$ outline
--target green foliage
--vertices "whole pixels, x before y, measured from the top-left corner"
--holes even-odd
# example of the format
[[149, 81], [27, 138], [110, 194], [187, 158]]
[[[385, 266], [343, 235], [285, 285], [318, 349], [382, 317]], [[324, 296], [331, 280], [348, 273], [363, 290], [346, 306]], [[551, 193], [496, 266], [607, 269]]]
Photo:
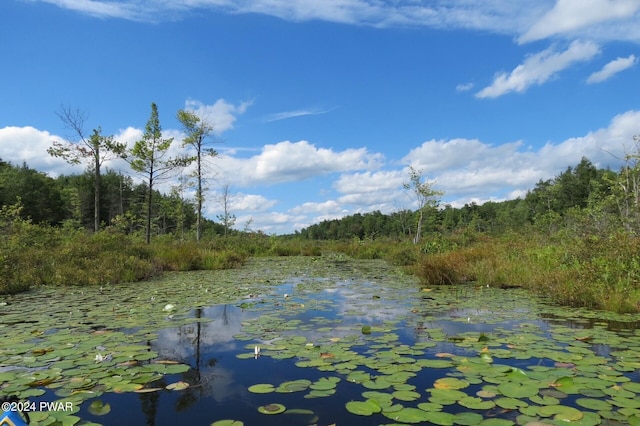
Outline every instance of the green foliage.
[[146, 234], [146, 243], [150, 242], [152, 230], [152, 223], [154, 185], [160, 181], [172, 176], [177, 170], [190, 164], [195, 158], [184, 155], [176, 157], [166, 157], [169, 149], [173, 141], [173, 138], [163, 139], [162, 134], [157, 107], [155, 103], [151, 103], [151, 114], [146, 124], [144, 134], [142, 139], [136, 142], [134, 146], [127, 155], [127, 160], [130, 164], [133, 170], [144, 176], [147, 184]]
[[55, 181], [44, 174], [31, 169], [25, 164], [20, 167], [13, 166], [9, 163], [0, 162], [0, 206], [10, 205], [20, 202], [21, 207], [20, 214], [23, 219], [29, 219], [35, 223], [44, 223], [54, 225], [60, 224], [65, 218], [65, 208], [62, 189]]
[[0, 227], [5, 237], [0, 242], [0, 293], [14, 293], [27, 290], [33, 286], [48, 285], [81, 286], [86, 285], [103, 285], [111, 283], [140, 281], [170, 270], [217, 269], [238, 267], [246, 261], [247, 254], [238, 250], [213, 248], [191, 242], [185, 243], [168, 239], [150, 246], [141, 239], [121, 233], [112, 228], [95, 233], [87, 233], [84, 229], [60, 228], [34, 224], [20, 218], [20, 205], [4, 206], [0, 211]]

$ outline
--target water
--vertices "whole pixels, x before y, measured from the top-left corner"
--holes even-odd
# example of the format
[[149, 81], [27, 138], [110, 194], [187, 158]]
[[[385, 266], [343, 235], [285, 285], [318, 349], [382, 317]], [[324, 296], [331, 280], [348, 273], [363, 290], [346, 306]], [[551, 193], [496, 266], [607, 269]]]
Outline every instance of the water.
[[[356, 415], [345, 408], [348, 401], [365, 401], [372, 381], [353, 378], [355, 372], [390, 381], [390, 386], [376, 391], [391, 394], [397, 390], [414, 390], [420, 396], [407, 402], [398, 392], [392, 403], [412, 408], [433, 401], [442, 405], [438, 411], [451, 414], [476, 413], [485, 418], [521, 423], [528, 421], [553, 421], [553, 416], [540, 409], [546, 405], [528, 396], [507, 395], [497, 390], [501, 383], [510, 382], [534, 385], [536, 398], [554, 394], [558, 402], [549, 406], [572, 407], [584, 415], [581, 424], [627, 424], [640, 419], [640, 408], [629, 402], [640, 398], [640, 379], [638, 316], [624, 316], [558, 307], [518, 289], [505, 290], [467, 285], [423, 290], [412, 278], [394, 272], [379, 262], [349, 262], [315, 266], [323, 270], [291, 271], [275, 267], [294, 260], [260, 260], [252, 266], [260, 271], [224, 303], [198, 307], [180, 316], [179, 325], [162, 327], [148, 343], [159, 359], [177, 361], [191, 366], [185, 373], [169, 374], [144, 386], [163, 389], [147, 393], [104, 393], [97, 398], [112, 407], [108, 415], [93, 415], [86, 400], [76, 415], [85, 421], [111, 425], [208, 425], [223, 419], [242, 421], [246, 425], [367, 425], [396, 423], [393, 412]], [[315, 397], [310, 388], [293, 392], [250, 393], [251, 385], [270, 384], [277, 388], [280, 384], [304, 378], [314, 383], [324, 378], [339, 379], [331, 395]], [[434, 398], [434, 389], [442, 378], [456, 378], [468, 383], [458, 390], [471, 398], [502, 404], [487, 408], [474, 408], [474, 400], [456, 397], [451, 401]], [[258, 407], [268, 404], [283, 404], [289, 412], [275, 415], [260, 414]], [[606, 410], [580, 406], [580, 398], [605, 400], [610, 407]], [[189, 385], [185, 390], [169, 391], [164, 386], [180, 381]], [[506, 399], [521, 401], [527, 407], [503, 408]], [[558, 386], [555, 380], [570, 377], [574, 388]], [[35, 400], [56, 400], [53, 388]], [[261, 347], [261, 357], [253, 358], [253, 347]], [[141, 332], [139, 327], [124, 328], [127, 332]], [[268, 278], [274, 269], [280, 274], [277, 279]], [[431, 360], [451, 365], [429, 366]], [[371, 334], [366, 334], [364, 326], [371, 326]], [[167, 318], [168, 325], [177, 318]]]

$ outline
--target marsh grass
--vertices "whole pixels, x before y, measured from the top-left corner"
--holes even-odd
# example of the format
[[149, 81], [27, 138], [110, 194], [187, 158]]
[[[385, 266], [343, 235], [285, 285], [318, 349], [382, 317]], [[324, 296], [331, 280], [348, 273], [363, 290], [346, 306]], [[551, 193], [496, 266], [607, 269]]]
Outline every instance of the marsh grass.
[[543, 238], [528, 238], [513, 236], [506, 238], [485, 239], [475, 243], [471, 246], [442, 253], [427, 254], [414, 267], [415, 272], [424, 285], [453, 284], [466, 281], [475, 281], [480, 284], [503, 287], [518, 286], [525, 287], [558, 303], [619, 312], [640, 312], [640, 240], [627, 234], [618, 234], [605, 237], [580, 237], [563, 235], [551, 240]]
[[247, 252], [224, 247], [213, 247], [203, 244], [160, 239], [149, 245], [140, 238], [109, 229], [95, 233], [89, 233], [83, 230], [48, 227], [13, 218], [5, 218], [0, 223], [0, 229], [4, 237], [0, 242], [0, 293], [11, 294], [25, 291], [33, 287], [48, 285], [71, 286], [96, 285], [141, 281], [160, 274], [164, 271], [182, 271], [198, 269], [223, 269], [240, 267], [248, 257]]

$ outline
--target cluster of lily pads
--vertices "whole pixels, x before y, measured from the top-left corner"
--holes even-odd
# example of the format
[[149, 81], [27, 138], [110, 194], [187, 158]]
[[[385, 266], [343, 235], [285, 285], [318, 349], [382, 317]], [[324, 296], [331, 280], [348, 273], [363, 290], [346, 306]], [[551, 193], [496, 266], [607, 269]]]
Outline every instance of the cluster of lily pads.
[[[4, 299], [0, 305], [0, 395], [15, 395], [22, 399], [36, 399], [53, 392], [60, 402], [74, 401], [74, 412], [34, 412], [36, 424], [79, 424], [78, 407], [85, 402], [90, 413], [107, 416], [111, 407], [99, 398], [105, 393], [179, 391], [190, 386], [185, 380], [161, 385], [163, 376], [185, 372], [190, 368], [178, 359], [161, 359], [152, 347], [161, 329], [178, 327], [210, 319], [193, 317], [192, 308], [231, 303], [256, 315], [244, 322], [242, 332], [233, 338], [247, 343], [237, 358], [260, 363], [263, 357], [280, 364], [283, 369], [313, 370], [309, 377], [272, 383], [265, 379], [248, 386], [247, 391], [256, 396], [256, 411], [265, 415], [295, 416], [298, 424], [320, 424], [327, 416], [303, 407], [288, 408], [277, 399], [280, 394], [301, 394], [301, 404], [310, 399], [327, 398], [329, 407], [343, 416], [371, 417], [372, 424], [404, 424], [428, 422], [441, 425], [508, 424], [538, 423], [592, 425], [616, 422], [640, 426], [640, 317], [555, 307], [519, 289], [503, 290], [466, 284], [432, 289], [422, 288], [411, 278], [378, 261], [350, 261], [315, 258], [254, 259], [245, 270], [179, 273], [148, 283], [97, 288], [45, 289]], [[243, 425], [243, 419], [216, 420], [212, 425]]]
[[[251, 307], [268, 313], [246, 322], [240, 340], [263, 341], [261, 355], [280, 360], [293, 359], [296, 366], [334, 374], [324, 379], [336, 382], [327, 396], [340, 395], [340, 382], [362, 385], [362, 398], [347, 401], [343, 409], [357, 416], [376, 416], [377, 422], [414, 423], [428, 422], [443, 425], [495, 424], [499, 425], [537, 423], [595, 425], [613, 421], [640, 426], [640, 329], [635, 328], [639, 318], [582, 310], [569, 310], [540, 302], [524, 291], [480, 288], [472, 285], [420, 290], [402, 283], [396, 277], [395, 282], [381, 282], [375, 287], [365, 280], [350, 280], [334, 283], [333, 291], [319, 297], [328, 286], [325, 280], [305, 280], [296, 287], [295, 298], [281, 305], [291, 304], [290, 309], [272, 310], [268, 305]], [[346, 293], [349, 305], [336, 321], [321, 315], [302, 322], [296, 307], [312, 305], [312, 310], [330, 312], [336, 305], [335, 290]], [[259, 383], [248, 388], [250, 392], [310, 391], [304, 398], [314, 397], [310, 381], [296, 381], [281, 383]], [[394, 302], [407, 308], [392, 319], [376, 321], [377, 314], [388, 312]], [[629, 326], [624, 332], [609, 330], [607, 319]], [[240, 353], [237, 358], [249, 358], [248, 354]], [[541, 317], [554, 318], [543, 322]]]

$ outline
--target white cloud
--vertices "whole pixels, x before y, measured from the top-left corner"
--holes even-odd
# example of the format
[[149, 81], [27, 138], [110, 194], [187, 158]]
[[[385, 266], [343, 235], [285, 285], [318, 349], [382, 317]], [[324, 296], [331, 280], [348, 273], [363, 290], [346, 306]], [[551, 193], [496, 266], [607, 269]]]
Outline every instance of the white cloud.
[[637, 59], [634, 54], [628, 57], [624, 58], [620, 57], [608, 63], [604, 66], [602, 70], [595, 72], [589, 76], [587, 80], [586, 80], [589, 84], [602, 82], [608, 79], [614, 75], [631, 67], [637, 63]]
[[349, 149], [337, 152], [331, 149], [319, 148], [307, 141], [292, 142], [284, 141], [276, 144], [268, 144], [264, 146], [260, 154], [249, 158], [242, 158], [221, 157], [220, 166], [225, 177], [233, 178], [236, 185], [250, 186], [255, 185], [268, 185], [285, 182], [298, 181], [325, 174], [355, 170], [372, 169], [378, 167], [383, 158], [381, 154], [370, 154], [365, 148]]
[[283, 120], [297, 117], [313, 115], [319, 115], [324, 114], [330, 112], [330, 110], [308, 109], [298, 109], [300, 110], [295, 110], [271, 114], [266, 117], [264, 121], [267, 122], [271, 122]]
[[411, 165], [429, 175], [436, 175], [441, 172], [464, 165], [472, 170], [484, 164], [486, 158], [490, 158], [491, 164], [497, 168], [508, 166], [511, 160], [507, 156], [521, 147], [521, 142], [508, 143], [496, 146], [473, 139], [456, 138], [449, 140], [434, 140], [426, 141], [420, 146], [411, 150], [408, 155], [403, 158], [403, 162]]
[[527, 90], [531, 85], [541, 85], [561, 71], [576, 63], [590, 60], [600, 52], [599, 46], [592, 42], [573, 41], [565, 51], [558, 52], [552, 47], [526, 58], [523, 64], [519, 65], [510, 73], [501, 73], [496, 76], [493, 83], [476, 94], [477, 98], [495, 98], [510, 92], [516, 92], [521, 93]]
[[456, 91], [459, 92], [465, 92], [471, 90], [474, 86], [474, 84], [472, 83], [466, 83], [462, 84], [458, 84], [456, 87]]
[[42, 131], [29, 126], [25, 127], [11, 127], [0, 128], [0, 157], [3, 161], [10, 162], [15, 165], [20, 165], [25, 161], [30, 168], [47, 173], [54, 177], [63, 174], [81, 173], [83, 169], [83, 165], [71, 165], [62, 159], [53, 157], [47, 154], [47, 149], [51, 147], [53, 141], [61, 142], [65, 140], [59, 136], [53, 135], [46, 131]]
[[475, 197], [487, 200], [492, 197], [507, 198], [532, 188], [538, 180], [552, 178], [570, 166], [578, 164], [582, 157], [586, 157], [601, 168], [610, 165], [615, 169], [619, 164], [618, 159], [625, 155], [625, 146], [630, 147], [634, 135], [638, 133], [638, 124], [640, 120], [640, 111], [629, 111], [613, 118], [608, 127], [597, 130], [580, 137], [570, 138], [558, 143], [548, 142], [538, 150], [522, 150], [522, 142], [516, 142], [496, 146], [476, 140], [461, 139], [428, 141], [410, 151], [403, 161], [423, 170], [426, 176], [433, 178], [437, 183], [438, 189], [445, 190], [445, 197], [450, 201]]
[[555, 36], [581, 37], [590, 36], [602, 41], [613, 40], [625, 40], [640, 41], [640, 30], [636, 24], [640, 0], [512, 0], [433, 0], [427, 3], [414, 0], [176, 0], [169, 1], [165, 0], [30, 0], [44, 2], [96, 17], [151, 21], [174, 20], [187, 15], [190, 11], [201, 10], [233, 14], [254, 13], [269, 15], [285, 20], [298, 22], [314, 20], [380, 27], [427, 27], [443, 29], [458, 28], [494, 32], [516, 36], [523, 42]]
[[253, 100], [245, 101], [237, 105], [230, 104], [223, 99], [219, 99], [212, 105], [207, 105], [197, 100], [190, 99], [185, 102], [185, 109], [193, 112], [203, 120], [213, 126], [213, 133], [220, 134], [232, 128], [238, 116], [242, 114], [253, 104]]
[[230, 211], [239, 211], [244, 212], [248, 211], [255, 212], [265, 211], [277, 204], [277, 200], [271, 200], [261, 195], [238, 193], [232, 195], [230, 205]]
[[338, 180], [334, 183], [334, 188], [339, 192], [345, 194], [355, 194], [360, 193], [375, 192], [381, 189], [389, 189], [402, 187], [403, 179], [406, 180], [405, 175], [400, 171], [393, 170], [391, 171], [380, 171], [373, 173], [368, 171], [363, 173], [345, 174], [341, 175]]
[[625, 18], [635, 20], [634, 16], [640, 8], [640, 0], [558, 0], [553, 8], [546, 13], [540, 20], [533, 24], [529, 30], [519, 38], [520, 42], [526, 42], [543, 39], [556, 35], [567, 33], [574, 33], [578, 30], [608, 21], [618, 21]]
[[108, 18], [137, 19], [138, 12], [135, 3], [127, 2], [99, 1], [97, 0], [39, 0], [59, 7], [90, 15], [95, 17]]
[[329, 200], [324, 202], [306, 202], [289, 210], [291, 213], [298, 214], [319, 214], [317, 213], [326, 214], [345, 214], [349, 212], [342, 205], [334, 200]]

